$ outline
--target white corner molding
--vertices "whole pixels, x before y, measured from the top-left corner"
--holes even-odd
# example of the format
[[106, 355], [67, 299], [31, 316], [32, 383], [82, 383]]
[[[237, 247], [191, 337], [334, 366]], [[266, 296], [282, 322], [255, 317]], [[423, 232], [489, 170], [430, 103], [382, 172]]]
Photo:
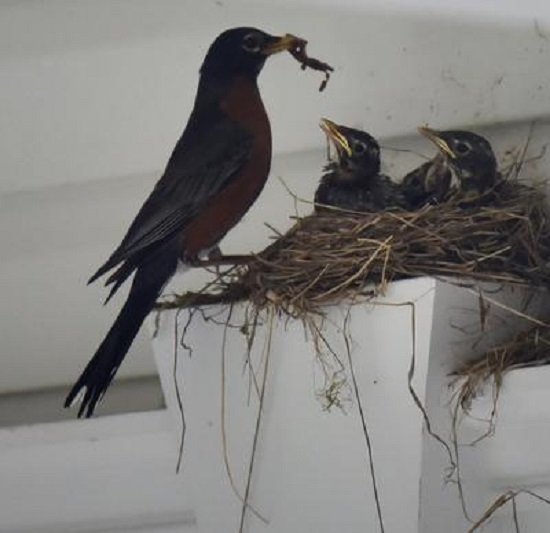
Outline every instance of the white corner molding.
[[56, 423], [14, 428], [0, 430], [0, 533], [129, 533], [135, 531], [145, 531], [149, 533], [194, 532], [196, 524], [194, 512], [187, 492], [175, 470], [177, 456], [167, 412], [154, 412], [112, 416], [99, 419]]
[[[266, 392], [250, 493], [251, 506], [270, 522], [267, 526], [249, 511], [247, 521], [250, 532], [270, 531], [296, 533], [313, 530], [319, 533], [377, 531], [377, 517], [363, 431], [352, 384], [343, 327], [347, 326], [350, 350], [370, 438], [384, 524], [387, 532], [462, 533], [468, 529], [454, 485], [444, 485], [449, 460], [442, 446], [426, 433], [422, 415], [409, 392], [408, 377], [411, 367], [414, 308], [415, 364], [412, 384], [431, 421], [432, 429], [448, 441], [450, 430], [448, 375], [461, 361], [526, 324], [497, 303], [521, 309], [529, 293], [518, 288], [494, 292], [494, 286], [484, 285], [485, 303], [491, 309], [483, 326], [488, 331], [480, 342], [480, 292], [475, 288], [466, 288], [428, 278], [391, 283], [385, 296], [370, 303], [329, 308], [321, 332], [344, 365], [345, 384], [341, 390], [342, 409], [324, 410], [317, 393], [324, 382], [311, 335], [300, 321], [277, 316], [272, 329]], [[244, 305], [234, 308], [229, 329], [223, 327], [228, 309], [206, 309], [206, 317], [196, 312], [182, 340], [189, 316], [188, 312], [165, 313], [153, 345], [176, 436], [181, 432], [180, 396], [187, 426], [183, 459], [186, 488], [192, 493], [200, 531], [237, 530], [242, 506], [234, 492], [223, 460], [222, 427], [226, 435], [226, 455], [237, 491], [244, 495], [258, 408], [258, 392], [245, 363], [246, 341], [238, 326], [244, 322]], [[468, 484], [472, 516], [481, 513], [498, 494], [490, 482]], [[265, 323], [257, 330], [251, 357], [256, 373], [256, 383], [261, 388], [269, 325]], [[529, 302], [529, 312], [540, 315], [544, 298], [536, 296]], [[337, 369], [335, 361], [325, 354], [324, 370]], [[222, 390], [225, 390], [225, 423], [221, 420]], [[222, 389], [222, 360], [225, 334], [225, 377]]]

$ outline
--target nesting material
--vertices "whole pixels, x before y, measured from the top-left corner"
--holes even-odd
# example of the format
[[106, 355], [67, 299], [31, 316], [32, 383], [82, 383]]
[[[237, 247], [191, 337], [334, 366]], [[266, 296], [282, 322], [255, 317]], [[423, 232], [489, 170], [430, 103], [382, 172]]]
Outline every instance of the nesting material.
[[460, 383], [458, 391], [458, 398], [461, 406], [464, 410], [468, 410], [472, 400], [481, 389], [485, 383], [492, 379], [497, 393], [500, 389], [503, 377], [506, 372], [515, 368], [544, 365], [550, 363], [550, 326], [536, 326], [519, 333], [510, 340], [490, 349], [479, 357], [467, 362], [456, 371], [455, 375]]
[[492, 378], [498, 396], [504, 375], [507, 371], [518, 368], [544, 365], [550, 363], [550, 328], [546, 326], [537, 326], [528, 330], [520, 332], [512, 339], [500, 345], [493, 347], [479, 357], [467, 362], [458, 369], [454, 374], [461, 383], [458, 391], [460, 405], [464, 410], [468, 410], [472, 400], [486, 383]]
[[388, 282], [399, 279], [425, 276], [466, 278], [472, 280], [550, 286], [550, 269], [546, 261], [550, 256], [550, 230], [545, 197], [538, 189], [511, 180], [502, 184], [483, 205], [463, 206], [458, 200], [436, 205], [429, 205], [417, 211], [392, 211], [373, 213], [353, 213], [339, 210], [298, 219], [293, 227], [250, 261], [246, 267], [235, 267], [219, 277], [207, 292], [184, 294], [162, 307], [189, 307], [249, 300], [258, 308], [273, 304], [280, 310], [296, 315], [305, 312], [319, 311], [320, 306], [334, 303], [359, 294], [379, 294]]

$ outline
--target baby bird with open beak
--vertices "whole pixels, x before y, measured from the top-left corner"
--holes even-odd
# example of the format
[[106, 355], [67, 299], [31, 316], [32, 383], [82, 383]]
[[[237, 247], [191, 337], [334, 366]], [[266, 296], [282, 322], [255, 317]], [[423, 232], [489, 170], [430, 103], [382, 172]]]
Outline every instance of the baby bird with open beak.
[[317, 212], [328, 211], [327, 206], [344, 210], [362, 212], [373, 212], [398, 208], [406, 208], [406, 202], [399, 185], [380, 172], [380, 148], [378, 142], [368, 133], [336, 124], [328, 119], [322, 119], [319, 125], [336, 151], [336, 157], [325, 166], [326, 173], [322, 177], [315, 194], [315, 208]]
[[458, 181], [457, 199], [461, 202], [470, 202], [488, 198], [500, 179], [500, 175], [497, 168], [497, 161], [491, 145], [488, 140], [480, 135], [469, 131], [455, 130], [439, 131], [426, 127], [421, 127], [418, 131], [436, 145], [439, 151], [438, 157], [443, 158], [446, 164]]

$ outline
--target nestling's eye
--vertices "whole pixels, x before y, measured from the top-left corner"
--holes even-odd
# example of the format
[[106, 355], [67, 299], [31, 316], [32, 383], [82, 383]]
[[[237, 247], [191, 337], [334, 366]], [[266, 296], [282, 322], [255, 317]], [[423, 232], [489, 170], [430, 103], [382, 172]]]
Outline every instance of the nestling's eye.
[[359, 141], [355, 141], [352, 146], [352, 151], [356, 154], [363, 154], [366, 150], [366, 145], [363, 143]]
[[459, 155], [464, 155], [470, 152], [471, 148], [471, 147], [468, 143], [459, 141], [460, 142], [455, 143], [454, 148], [455, 152]]
[[259, 34], [255, 33], [249, 33], [244, 37], [242, 42], [242, 46], [245, 50], [249, 52], [256, 53], [260, 51], [262, 43], [262, 38]]

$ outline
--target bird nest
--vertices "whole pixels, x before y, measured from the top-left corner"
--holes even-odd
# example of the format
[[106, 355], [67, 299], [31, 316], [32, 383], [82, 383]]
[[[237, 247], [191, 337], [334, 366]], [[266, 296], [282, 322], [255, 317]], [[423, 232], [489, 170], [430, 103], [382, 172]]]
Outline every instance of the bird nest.
[[479, 357], [466, 362], [455, 371], [456, 383], [461, 382], [458, 391], [458, 401], [463, 410], [468, 411], [472, 401], [488, 381], [492, 379], [495, 390], [494, 398], [498, 397], [504, 376], [506, 372], [513, 369], [544, 365], [550, 363], [550, 327], [546, 325], [538, 325], [518, 333], [512, 339], [490, 348]]
[[246, 265], [231, 267], [200, 293], [184, 293], [159, 307], [194, 307], [247, 300], [260, 309], [271, 305], [296, 317], [305, 312], [319, 312], [322, 305], [333, 304], [353, 296], [380, 294], [388, 282], [400, 279], [425, 276], [466, 278], [470, 280], [550, 286], [550, 270], [546, 260], [550, 255], [550, 233], [545, 196], [539, 189], [513, 181], [505, 181], [493, 192], [490, 204], [464, 206], [458, 200], [436, 205], [428, 205], [417, 211], [391, 211], [372, 213], [357, 213], [334, 210], [297, 219], [295, 224], [285, 235], [279, 235], [271, 245], [250, 259]]

